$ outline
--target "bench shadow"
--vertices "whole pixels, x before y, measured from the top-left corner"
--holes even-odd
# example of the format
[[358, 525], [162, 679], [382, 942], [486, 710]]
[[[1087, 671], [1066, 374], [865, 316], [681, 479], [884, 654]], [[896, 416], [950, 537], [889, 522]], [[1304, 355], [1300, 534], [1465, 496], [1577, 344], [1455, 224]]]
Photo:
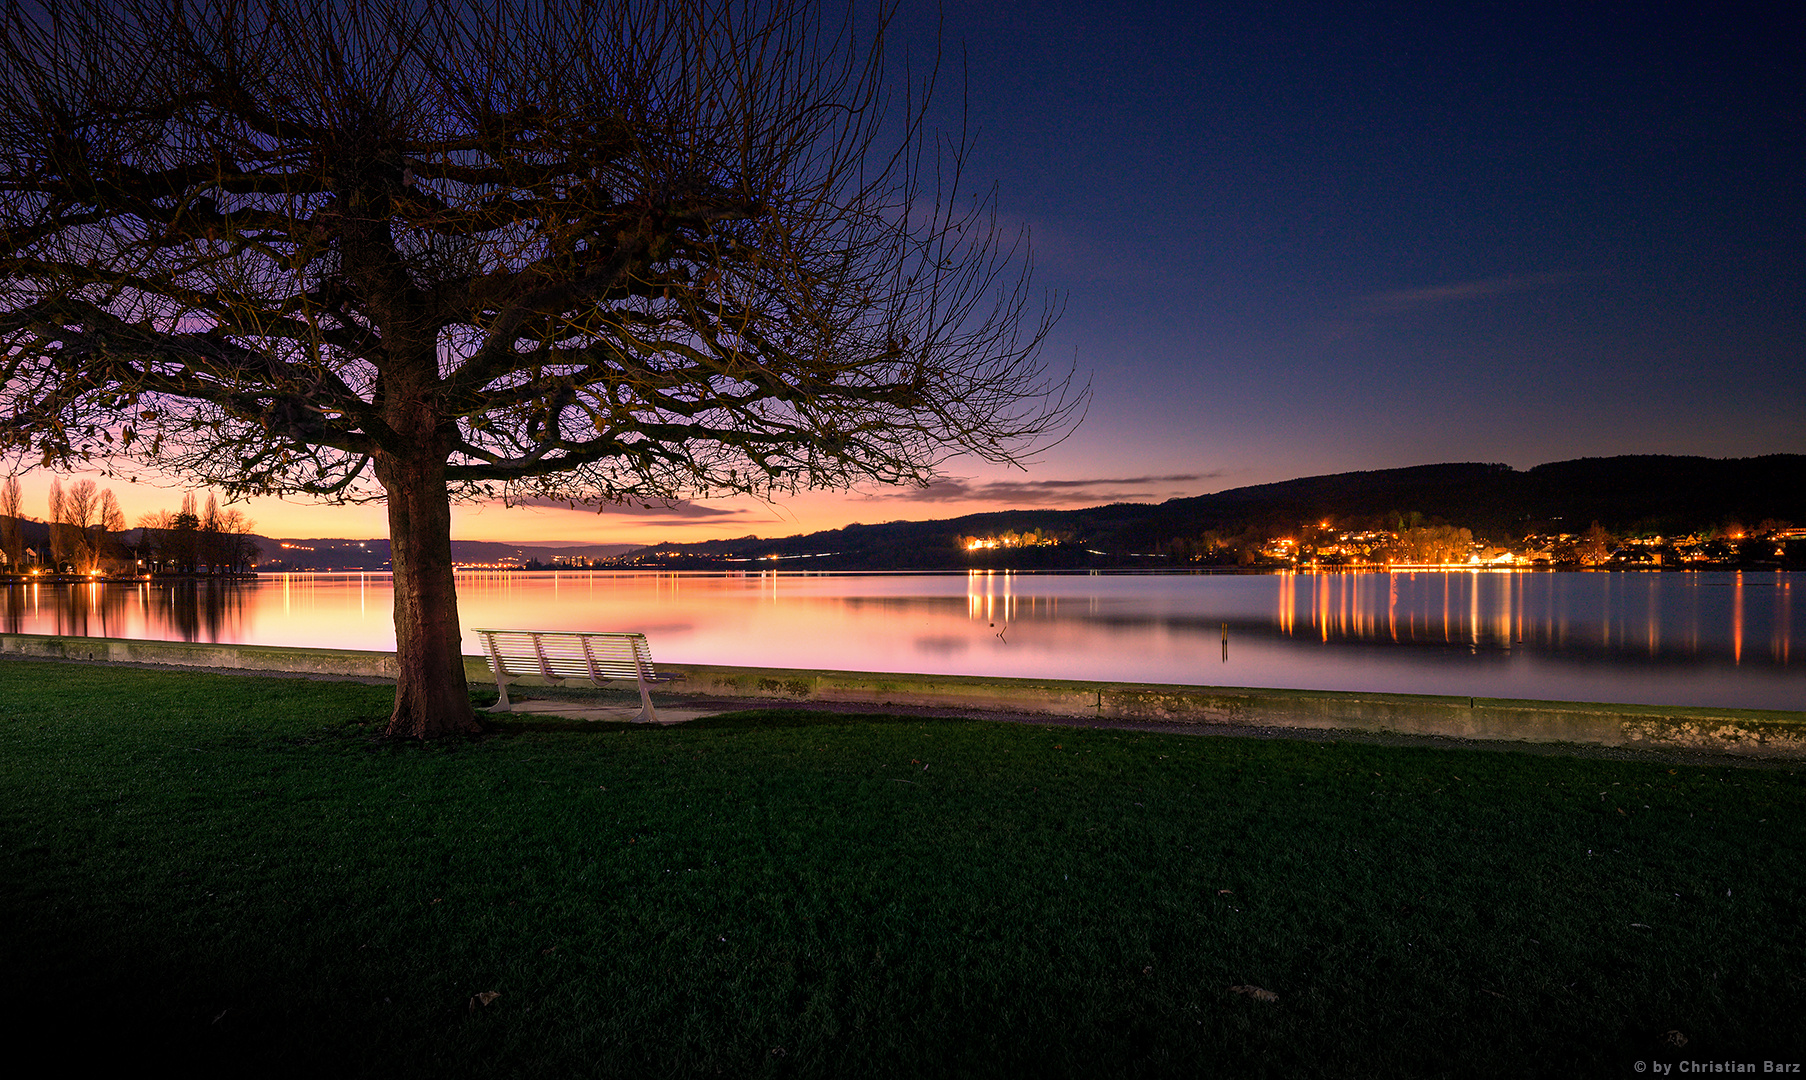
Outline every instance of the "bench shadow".
[[734, 710], [699, 718], [682, 725], [687, 728], [717, 729], [740, 728], [800, 728], [842, 725], [855, 722], [870, 726], [901, 724], [946, 723], [971, 723], [975, 718], [964, 717], [923, 717], [882, 712], [844, 711], [829, 709], [755, 708]]
[[907, 716], [887, 713], [785, 708], [730, 709], [675, 724], [639, 724], [613, 720], [598, 720], [526, 714], [484, 714], [480, 717], [493, 734], [557, 732], [597, 734], [630, 733], [649, 734], [673, 730], [696, 730], [719, 731], [793, 729], [834, 726], [856, 723], [871, 726], [898, 724], [949, 723], [969, 723], [974, 718]]

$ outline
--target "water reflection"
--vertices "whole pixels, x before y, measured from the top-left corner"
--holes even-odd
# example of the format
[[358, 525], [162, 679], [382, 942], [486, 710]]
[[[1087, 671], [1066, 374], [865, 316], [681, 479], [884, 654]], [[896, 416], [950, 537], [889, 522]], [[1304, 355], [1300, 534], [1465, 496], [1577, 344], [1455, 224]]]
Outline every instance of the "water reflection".
[[[1402, 645], [1459, 645], [1474, 649], [1522, 649], [1669, 659], [1725, 659], [1738, 666], [1750, 661], [1787, 666], [1795, 633], [1791, 577], [1785, 573], [1577, 574], [1505, 572], [1420, 572], [1389, 574], [1278, 574], [1274, 626], [1285, 638], [1313, 638], [1323, 643], [1381, 641]], [[1765, 641], [1767, 649], [1759, 654], [1745, 650], [1748, 641]]]
[[0, 587], [4, 592], [3, 624], [8, 632], [101, 637], [145, 638], [213, 643], [242, 641], [247, 627], [246, 607], [248, 586], [235, 580], [185, 579], [158, 582], [50, 584], [16, 583]]
[[[1442, 572], [1246, 575], [835, 574], [758, 571], [725, 574], [570, 572], [531, 574], [488, 571], [459, 574], [459, 603], [464, 625], [647, 632], [660, 662], [1331, 689], [1798, 709], [1806, 706], [1806, 684], [1792, 667], [1791, 642], [1805, 632], [1806, 606], [1793, 604], [1795, 574]], [[383, 574], [291, 574], [252, 581], [9, 586], [5, 590], [5, 629], [15, 632], [392, 650], [391, 583]]]

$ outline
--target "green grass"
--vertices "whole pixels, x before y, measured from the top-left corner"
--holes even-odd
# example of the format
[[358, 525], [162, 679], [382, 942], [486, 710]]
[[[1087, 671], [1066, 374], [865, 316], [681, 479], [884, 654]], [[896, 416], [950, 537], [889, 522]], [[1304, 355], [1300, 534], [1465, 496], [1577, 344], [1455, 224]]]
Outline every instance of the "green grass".
[[299, 1075], [456, 1076], [1248, 1075], [1319, 1076], [1626, 1075], [1636, 1059], [1805, 1060], [1806, 780], [1795, 771], [1456, 750], [1220, 738], [908, 718], [750, 712], [669, 729], [522, 723], [480, 740], [425, 747], [373, 741], [390, 703], [384, 687], [7, 661], [0, 664], [0, 999], [16, 1053], [38, 1042], [78, 1065], [103, 1053]]

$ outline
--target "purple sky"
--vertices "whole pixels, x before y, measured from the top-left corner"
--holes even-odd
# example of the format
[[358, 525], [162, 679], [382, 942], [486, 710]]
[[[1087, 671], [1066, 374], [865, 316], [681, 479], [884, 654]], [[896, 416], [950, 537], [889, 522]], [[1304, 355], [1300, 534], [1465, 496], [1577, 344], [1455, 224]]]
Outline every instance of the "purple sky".
[[[1446, 461], [1538, 462], [1631, 452], [1733, 456], [1806, 451], [1806, 48], [1783, 7], [1585, 4], [1413, 5], [1085, 3], [962, 3], [945, 5], [937, 120], [957, 128], [963, 107], [977, 138], [968, 174], [995, 192], [1004, 220], [1030, 229], [1039, 285], [1063, 297], [1066, 309], [1044, 355], [1055, 367], [1075, 363], [1094, 391], [1088, 419], [1073, 437], [1020, 472], [952, 464], [953, 481], [928, 491], [805, 497], [774, 508], [740, 500], [648, 512], [460, 509], [455, 530], [469, 538], [632, 541], [785, 534], [861, 521], [952, 516], [984, 508], [1156, 500], [1312, 474]], [[381, 510], [322, 510], [260, 500], [250, 508], [266, 534], [382, 535]], [[892, 57], [920, 62], [934, 52], [939, 6], [922, 0], [904, 6], [892, 28]], [[129, 515], [180, 500], [166, 491], [122, 492]]]
[[[1185, 494], [1300, 475], [1453, 460], [1534, 463], [1590, 455], [1667, 453], [1727, 456], [1806, 451], [1806, 168], [1802, 33], [1776, 6], [1687, 11], [1680, 5], [1221, 5], [1081, 3], [948, 4], [942, 37], [945, 68], [968, 72], [967, 108], [978, 133], [973, 174], [995, 180], [1003, 213], [1031, 227], [1040, 283], [1065, 295], [1068, 307], [1046, 355], [1058, 363], [1077, 357], [1096, 394], [1086, 427], [1024, 478], [1066, 501], [1074, 479], [1107, 478], [1096, 490], [1116, 496], [1137, 476], [1148, 495]], [[932, 48], [935, 5], [906, 8], [899, 29], [914, 52]], [[941, 105], [957, 116], [957, 79]]]
[[1061, 295], [1066, 310], [1044, 354], [1054, 366], [1075, 362], [1094, 390], [1088, 419], [1074, 436], [1019, 473], [953, 465], [956, 480], [927, 491], [798, 500], [782, 511], [728, 504], [656, 525], [672, 538], [787, 533], [860, 521], [939, 517], [998, 507], [1155, 500], [1315, 474], [1446, 461], [1539, 462], [1630, 453], [1738, 456], [1806, 451], [1806, 54], [1800, 30], [1775, 5], [1690, 11], [1669, 4], [1321, 5], [993, 2], [940, 4], [908, 3], [893, 26], [892, 55], [920, 66], [940, 38], [942, 73], [935, 113], [944, 128], [975, 131], [969, 176], [995, 189], [1001, 215], [1030, 229], [1038, 284]]

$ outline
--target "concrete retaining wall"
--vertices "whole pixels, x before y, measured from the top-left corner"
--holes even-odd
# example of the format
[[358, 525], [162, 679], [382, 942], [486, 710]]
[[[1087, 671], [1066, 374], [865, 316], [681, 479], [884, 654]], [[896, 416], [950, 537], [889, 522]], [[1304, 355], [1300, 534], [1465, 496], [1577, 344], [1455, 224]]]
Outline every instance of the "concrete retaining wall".
[[[1225, 724], [1409, 733], [1475, 739], [1657, 747], [1769, 757], [1806, 758], [1806, 713], [1318, 691], [1080, 682], [925, 675], [664, 665], [686, 674], [683, 693], [724, 698], [808, 700], [1034, 713], [1084, 720], [1119, 719], [1206, 725]], [[479, 660], [472, 679], [490, 677]]]
[[397, 673], [394, 653], [273, 646], [195, 643], [147, 640], [18, 634], [0, 634], [0, 654], [60, 659], [159, 664], [230, 669], [395, 678]]
[[[744, 700], [750, 705], [800, 701], [1038, 714], [1080, 721], [1110, 719], [1394, 732], [1492, 740], [1581, 743], [1694, 750], [1752, 756], [1806, 759], [1806, 713], [1291, 690], [1232, 688], [690, 665], [660, 665], [685, 677], [664, 689], [660, 697]], [[0, 634], [0, 654], [56, 658], [394, 678], [393, 653], [15, 634]], [[482, 658], [466, 657], [466, 672], [474, 684], [492, 680]]]

